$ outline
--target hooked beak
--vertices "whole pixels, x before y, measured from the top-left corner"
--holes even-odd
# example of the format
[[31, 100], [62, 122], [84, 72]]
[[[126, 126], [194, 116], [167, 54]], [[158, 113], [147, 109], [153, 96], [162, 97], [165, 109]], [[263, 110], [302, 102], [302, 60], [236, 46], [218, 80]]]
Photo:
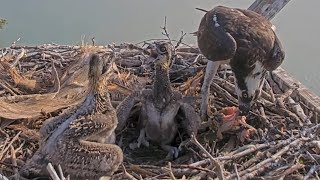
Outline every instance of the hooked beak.
[[150, 53], [150, 57], [155, 58], [153, 59], [157, 59], [158, 55], [157, 51], [155, 50], [157, 49], [151, 48]]
[[240, 115], [245, 115], [243, 116], [248, 115], [249, 111], [250, 111], [251, 107], [250, 103], [243, 103], [239, 102], [239, 105]]

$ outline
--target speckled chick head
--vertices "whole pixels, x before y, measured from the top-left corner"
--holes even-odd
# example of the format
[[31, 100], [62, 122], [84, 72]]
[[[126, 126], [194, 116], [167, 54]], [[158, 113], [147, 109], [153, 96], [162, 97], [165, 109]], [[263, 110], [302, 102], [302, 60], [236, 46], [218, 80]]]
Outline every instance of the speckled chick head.
[[154, 46], [151, 50], [151, 58], [152, 56], [155, 60], [155, 65], [159, 65], [162, 67], [166, 67], [164, 68], [168, 69], [171, 67], [172, 61], [172, 57], [173, 49], [172, 45], [168, 42], [164, 41], [157, 41], [159, 42], [154, 42]]

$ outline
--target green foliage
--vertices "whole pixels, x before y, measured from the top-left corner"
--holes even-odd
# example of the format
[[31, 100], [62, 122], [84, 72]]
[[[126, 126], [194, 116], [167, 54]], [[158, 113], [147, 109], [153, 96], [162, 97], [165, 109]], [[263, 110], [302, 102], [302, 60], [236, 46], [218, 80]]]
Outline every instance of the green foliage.
[[7, 25], [7, 21], [5, 19], [1, 19], [0, 17], [0, 29], [2, 29], [3, 28], [6, 23]]

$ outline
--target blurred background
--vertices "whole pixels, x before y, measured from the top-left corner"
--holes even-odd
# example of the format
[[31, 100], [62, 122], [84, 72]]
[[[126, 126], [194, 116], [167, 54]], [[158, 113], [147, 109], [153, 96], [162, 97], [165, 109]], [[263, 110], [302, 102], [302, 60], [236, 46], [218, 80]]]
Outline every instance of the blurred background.
[[[204, 13], [194, 9], [198, 7], [209, 10], [218, 5], [222, 5], [247, 9], [255, 0], [151, 0], [137, 0], [133, 1], [123, 0], [91, 0], [93, 1], [81, 0], [74, 1], [68, 0], [30, 0], [26, 1], [12, 0], [0, 0], [0, 18], [6, 19], [7, 23], [0, 32], [0, 48], [8, 46], [14, 41], [21, 38], [18, 44], [31, 45], [48, 43], [52, 42], [60, 44], [79, 44], [81, 41], [81, 36], [85, 35], [87, 41], [91, 42], [90, 39], [94, 36], [97, 44], [101, 44], [129, 42], [134, 43], [153, 38], [163, 38], [160, 27], [164, 25], [164, 17], [167, 16], [167, 28], [172, 39], [178, 39], [182, 31], [189, 33], [197, 30], [200, 20]], [[320, 95], [320, 62], [319, 58], [320, 48], [319, 44], [320, 38], [319, 34], [320, 28], [318, 8], [320, 5], [320, 0], [310, 0], [306, 1], [296, 0], [291, 0], [272, 21], [277, 28], [277, 33], [281, 40], [286, 51], [286, 58], [282, 66], [283, 68], [317, 94]], [[196, 37], [188, 34], [184, 40], [185, 43], [196, 44]]]

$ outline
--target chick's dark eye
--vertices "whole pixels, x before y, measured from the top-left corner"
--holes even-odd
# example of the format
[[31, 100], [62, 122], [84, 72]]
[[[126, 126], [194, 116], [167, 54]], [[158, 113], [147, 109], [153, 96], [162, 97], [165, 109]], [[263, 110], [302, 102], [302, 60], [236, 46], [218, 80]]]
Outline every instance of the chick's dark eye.
[[254, 78], [260, 75], [262, 73], [258, 72], [254, 74], [253, 75]]
[[161, 52], [166, 52], [167, 51], [166, 47], [162, 46], [160, 49]]

